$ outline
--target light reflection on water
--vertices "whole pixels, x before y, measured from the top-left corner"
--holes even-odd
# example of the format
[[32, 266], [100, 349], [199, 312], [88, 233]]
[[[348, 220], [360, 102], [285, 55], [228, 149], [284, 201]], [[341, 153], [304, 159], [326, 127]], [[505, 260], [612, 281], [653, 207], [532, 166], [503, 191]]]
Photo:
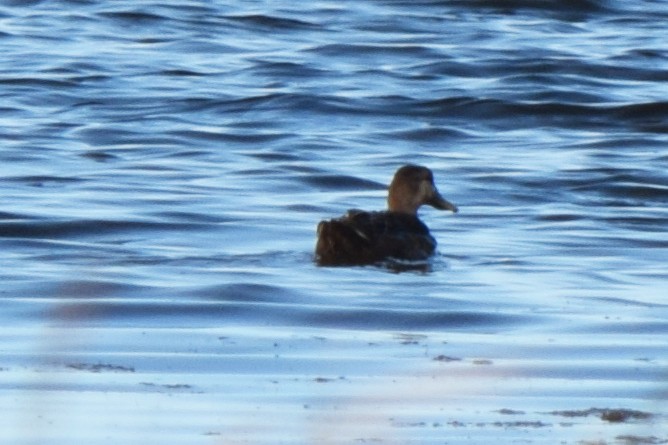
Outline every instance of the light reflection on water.
[[[179, 5], [94, 4], [57, 1], [2, 7], [0, 150], [0, 226], [3, 327], [0, 364], [2, 436], [12, 443], [307, 443], [465, 443], [486, 441], [548, 443], [658, 443], [668, 440], [665, 406], [665, 280], [668, 179], [666, 175], [665, 20], [662, 2], [622, 5], [599, 2], [540, 3], [384, 2], [300, 5], [287, 4]], [[352, 208], [383, 208], [386, 185], [395, 169], [408, 161], [432, 167], [440, 190], [462, 210], [452, 217], [425, 208], [421, 214], [440, 244], [429, 271], [402, 272], [378, 268], [317, 268], [312, 261], [316, 223]]]

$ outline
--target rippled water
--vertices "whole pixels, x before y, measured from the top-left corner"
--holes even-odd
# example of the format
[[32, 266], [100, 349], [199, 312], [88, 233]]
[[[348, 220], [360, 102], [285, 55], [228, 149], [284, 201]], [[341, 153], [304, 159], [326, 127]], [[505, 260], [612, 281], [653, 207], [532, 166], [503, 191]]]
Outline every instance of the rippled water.
[[[38, 0], [5, 2], [0, 8], [0, 244], [1, 248], [0, 419], [2, 443], [26, 444], [244, 444], [467, 443], [658, 444], [668, 442], [668, 308], [666, 297], [668, 262], [668, 2], [580, 0], [293, 2], [112, 2]], [[383, 208], [386, 186], [396, 168], [409, 161], [431, 167], [442, 194], [461, 208], [456, 216], [424, 208], [421, 213], [440, 245], [429, 271], [400, 273], [375, 267], [319, 268], [312, 263], [316, 223], [352, 208]]]

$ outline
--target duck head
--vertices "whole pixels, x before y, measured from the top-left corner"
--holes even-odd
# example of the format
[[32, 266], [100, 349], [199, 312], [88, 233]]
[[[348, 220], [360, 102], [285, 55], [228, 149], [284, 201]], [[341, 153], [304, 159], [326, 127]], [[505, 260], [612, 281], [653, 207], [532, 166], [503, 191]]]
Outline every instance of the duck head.
[[388, 200], [388, 208], [390, 211], [410, 214], [415, 215], [418, 209], [421, 205], [426, 204], [441, 210], [449, 210], [453, 212], [458, 212], [457, 207], [442, 197], [435, 186], [432, 171], [425, 167], [414, 165], [405, 165], [397, 170], [389, 187]]

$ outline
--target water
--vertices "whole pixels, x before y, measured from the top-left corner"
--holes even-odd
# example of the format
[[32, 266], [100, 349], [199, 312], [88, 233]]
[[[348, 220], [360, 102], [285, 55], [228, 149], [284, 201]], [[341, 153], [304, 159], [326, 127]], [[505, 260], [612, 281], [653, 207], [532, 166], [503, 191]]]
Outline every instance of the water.
[[[0, 420], [2, 441], [15, 444], [278, 444], [467, 444], [472, 443], [655, 444], [668, 442], [668, 308], [666, 298], [668, 251], [668, 89], [668, 4], [664, 1], [509, 1], [227, 2], [52, 1], [6, 2], [0, 8], [0, 238], [1, 248]], [[380, 268], [317, 268], [312, 261], [316, 223], [352, 208], [382, 209], [386, 186], [396, 168], [409, 161], [431, 167], [442, 194], [461, 208], [456, 216], [426, 208], [420, 213], [440, 245], [429, 271], [398, 273]]]

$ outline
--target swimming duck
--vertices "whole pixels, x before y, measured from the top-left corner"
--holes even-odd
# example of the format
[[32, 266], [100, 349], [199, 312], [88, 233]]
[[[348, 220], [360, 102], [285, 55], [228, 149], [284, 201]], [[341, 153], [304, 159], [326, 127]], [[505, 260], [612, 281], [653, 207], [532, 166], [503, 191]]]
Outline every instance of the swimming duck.
[[417, 216], [417, 209], [425, 203], [437, 209], [457, 212], [457, 207], [442, 197], [435, 186], [432, 171], [425, 167], [416, 165], [404, 165], [396, 171], [388, 191], [388, 211], [368, 212], [356, 209], [349, 210], [343, 217], [320, 222], [317, 227], [316, 262], [322, 266], [337, 266], [374, 264], [390, 259], [417, 261], [427, 260], [434, 252], [437, 244], [426, 226]]

